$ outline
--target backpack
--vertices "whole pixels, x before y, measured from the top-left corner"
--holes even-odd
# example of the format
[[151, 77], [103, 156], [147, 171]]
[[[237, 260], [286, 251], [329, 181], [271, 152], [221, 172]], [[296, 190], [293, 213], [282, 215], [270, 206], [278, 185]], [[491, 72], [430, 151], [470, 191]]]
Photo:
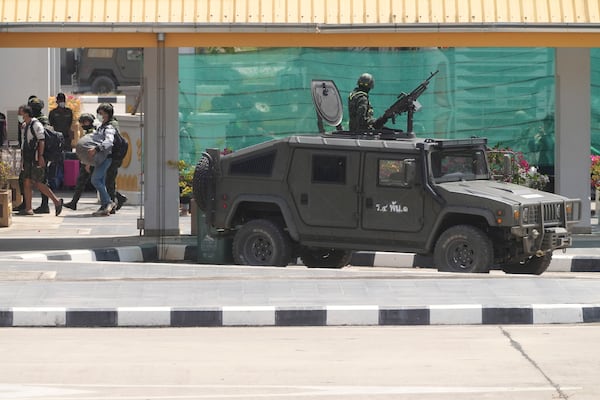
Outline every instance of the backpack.
[[112, 159], [118, 161], [122, 161], [126, 155], [128, 150], [129, 144], [127, 140], [120, 134], [119, 130], [115, 128], [115, 132], [112, 150]]
[[[42, 124], [44, 129], [45, 140], [45, 144], [43, 156], [46, 162], [61, 162], [63, 159], [63, 154], [65, 143], [63, 134], [54, 130], [51, 126]], [[37, 139], [33, 130], [33, 122], [30, 126], [31, 133], [34, 138], [34, 143], [30, 149], [33, 153], [37, 148]]]

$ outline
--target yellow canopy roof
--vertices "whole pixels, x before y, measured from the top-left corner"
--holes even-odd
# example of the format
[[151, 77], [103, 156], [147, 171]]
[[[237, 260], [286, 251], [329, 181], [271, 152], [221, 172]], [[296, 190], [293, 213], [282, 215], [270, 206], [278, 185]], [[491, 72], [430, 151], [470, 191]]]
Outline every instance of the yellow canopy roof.
[[[596, 47], [600, 31], [600, 2], [595, 0], [312, 0], [0, 0], [0, 46], [19, 47], [44, 46], [50, 40], [72, 43], [85, 42], [85, 46], [92, 47], [90, 41], [99, 40], [98, 33], [110, 33], [121, 39], [114, 46], [129, 46], [133, 42], [156, 47], [158, 32], [166, 33], [165, 42], [168, 46], [223, 45], [323, 46], [354, 46], [346, 35], [355, 35], [361, 46], [496, 45], [499, 39], [505, 46], [532, 45]], [[525, 31], [530, 39], [514, 41], [516, 32], [520, 38]], [[103, 39], [98, 45], [107, 45]]]

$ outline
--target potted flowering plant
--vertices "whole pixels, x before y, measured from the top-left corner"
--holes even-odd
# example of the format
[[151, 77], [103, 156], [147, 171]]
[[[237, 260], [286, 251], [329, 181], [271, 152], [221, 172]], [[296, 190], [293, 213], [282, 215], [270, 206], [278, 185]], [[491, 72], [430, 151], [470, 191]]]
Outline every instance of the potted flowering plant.
[[590, 158], [591, 163], [590, 168], [590, 179], [591, 187], [595, 189], [596, 190], [600, 190], [600, 155], [591, 155]]
[[10, 178], [11, 169], [10, 164], [4, 161], [0, 161], [0, 191], [8, 190], [9, 186], [9, 176]]
[[[514, 151], [509, 148], [501, 148], [497, 145], [487, 151], [487, 156], [493, 178], [529, 187], [538, 190], [544, 190], [549, 182], [548, 176], [539, 172], [536, 167], [530, 165], [524, 157], [523, 153]], [[506, 154], [510, 155], [512, 169], [512, 173], [508, 175], [503, 174], [503, 161]]]
[[176, 162], [172, 161], [168, 161], [168, 164], [172, 167], [178, 169], [179, 175], [179, 180], [178, 184], [179, 188], [180, 210], [181, 215], [187, 215], [188, 213], [190, 201], [193, 195], [193, 184], [194, 168], [182, 159]]
[[10, 164], [4, 161], [0, 160], [0, 227], [6, 227], [10, 226], [12, 221], [11, 217], [12, 211], [12, 192], [9, 188], [9, 180], [11, 169]]

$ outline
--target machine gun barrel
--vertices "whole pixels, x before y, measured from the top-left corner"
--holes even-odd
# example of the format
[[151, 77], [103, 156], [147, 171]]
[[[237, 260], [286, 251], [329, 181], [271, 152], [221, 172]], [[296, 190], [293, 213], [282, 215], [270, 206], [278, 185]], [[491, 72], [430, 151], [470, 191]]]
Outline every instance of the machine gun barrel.
[[412, 132], [412, 115], [415, 110], [415, 102], [423, 93], [427, 88], [430, 81], [439, 71], [438, 69], [434, 72], [430, 73], [429, 77], [427, 78], [408, 94], [402, 93], [397, 97], [398, 99], [386, 110], [384, 115], [392, 119], [392, 123], [395, 123], [395, 117], [408, 111], [409, 117], [407, 123], [409, 132]]

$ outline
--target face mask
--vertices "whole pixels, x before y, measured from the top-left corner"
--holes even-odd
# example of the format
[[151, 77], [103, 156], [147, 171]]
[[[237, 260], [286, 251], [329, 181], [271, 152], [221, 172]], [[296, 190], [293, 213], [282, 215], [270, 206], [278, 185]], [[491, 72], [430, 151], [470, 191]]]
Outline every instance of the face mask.
[[64, 108], [65, 108], [66, 104], [65, 102], [59, 102], [58, 105], [59, 107]]
[[24, 117], [22, 115], [18, 115], [18, 117], [17, 118], [19, 123], [23, 123], [24, 121]]
[[97, 114], [97, 118], [100, 123], [101, 123], [105, 122], [103, 120], [103, 116], [101, 114]]

